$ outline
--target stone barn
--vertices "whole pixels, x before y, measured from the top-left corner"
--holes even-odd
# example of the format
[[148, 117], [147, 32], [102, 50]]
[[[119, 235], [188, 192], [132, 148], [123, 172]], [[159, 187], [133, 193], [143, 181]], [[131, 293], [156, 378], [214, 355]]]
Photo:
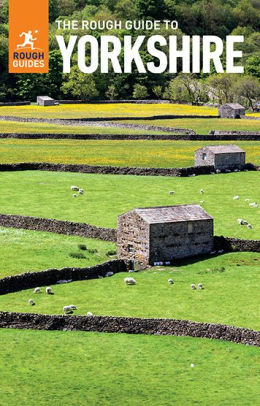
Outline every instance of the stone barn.
[[222, 105], [219, 109], [219, 116], [222, 118], [230, 118], [237, 119], [242, 117], [240, 116], [245, 116], [245, 108], [241, 105], [237, 103], [228, 103], [224, 105]]
[[37, 96], [37, 105], [42, 106], [52, 106], [60, 104], [52, 98], [48, 96]]
[[214, 166], [216, 169], [221, 170], [230, 169], [228, 170], [239, 169], [243, 169], [245, 166], [245, 151], [239, 147], [235, 145], [219, 145], [217, 146], [206, 146], [195, 151], [195, 166]]
[[123, 259], [130, 259], [144, 266], [153, 265], [159, 262], [167, 263], [179, 259], [203, 254], [207, 254], [211, 252], [213, 247], [213, 218], [206, 213], [203, 208], [198, 205], [181, 205], [177, 206], [171, 206], [134, 209], [118, 217], [117, 241], [118, 253], [118, 258]]

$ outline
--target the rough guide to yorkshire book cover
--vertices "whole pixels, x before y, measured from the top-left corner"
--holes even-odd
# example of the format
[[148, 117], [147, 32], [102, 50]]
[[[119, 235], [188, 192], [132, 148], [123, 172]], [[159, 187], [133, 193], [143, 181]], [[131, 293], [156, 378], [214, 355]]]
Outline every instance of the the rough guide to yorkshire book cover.
[[260, 398], [260, 320], [259, 316], [260, 224], [260, 0], [0, 0], [0, 406], [257, 406]]

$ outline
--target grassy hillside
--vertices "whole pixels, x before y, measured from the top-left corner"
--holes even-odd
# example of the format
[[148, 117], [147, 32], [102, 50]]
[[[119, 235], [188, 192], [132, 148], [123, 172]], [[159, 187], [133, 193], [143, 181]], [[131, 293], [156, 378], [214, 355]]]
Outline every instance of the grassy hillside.
[[10, 406], [19, 404], [31, 406], [48, 404], [69, 406], [73, 405], [108, 406], [112, 404], [116, 406], [129, 405], [134, 406], [155, 404], [165, 406], [176, 404], [180, 405], [209, 404], [216, 406], [225, 405], [252, 405], [257, 403], [259, 388], [257, 377], [258, 370], [257, 361], [258, 349], [231, 343], [186, 337], [171, 337], [123, 335], [73, 332], [59, 332], [0, 330], [0, 355], [2, 360], [0, 368], [1, 377], [1, 402]]
[[[31, 289], [0, 296], [0, 309], [5, 311], [28, 312], [51, 314], [63, 314], [63, 305], [75, 304], [78, 308], [75, 314], [85, 314], [89, 311], [96, 315], [104, 315], [138, 317], [187, 319], [202, 322], [219, 323], [256, 329], [260, 329], [260, 325], [257, 315], [260, 302], [258, 294], [260, 255], [255, 253], [233, 253], [222, 256], [190, 260], [186, 262], [181, 262], [172, 267], [162, 268], [156, 267], [149, 270], [136, 273], [134, 277], [137, 282], [137, 286], [126, 286], [123, 280], [127, 273], [119, 273], [110, 278], [74, 282], [69, 284], [53, 286], [54, 296], [46, 295], [43, 288], [42, 293], [35, 295]], [[193, 291], [190, 287], [191, 283], [203, 283], [206, 289]], [[32, 307], [27, 304], [30, 298], [34, 299], [36, 305]], [[168, 284], [168, 278], [175, 280], [173, 285]]]
[[[185, 167], [194, 165], [194, 151], [206, 145], [220, 144], [219, 143], [210, 141], [205, 142], [189, 141], [135, 141], [119, 140], [113, 141], [101, 140], [97, 141], [93, 140], [86, 141], [64, 140], [28, 140], [6, 139], [0, 141], [0, 149], [1, 163], [34, 162], [42, 162], [79, 164], [100, 165], [146, 167]], [[253, 163], [260, 163], [260, 144], [256, 141], [234, 142], [246, 151], [246, 161]], [[221, 144], [233, 144], [234, 140], [230, 142], [221, 142]]]
[[[61, 235], [49, 233], [7, 228], [0, 227], [0, 278], [29, 271], [39, 271], [51, 268], [76, 267], [85, 267], [95, 265], [115, 258], [115, 256], [110, 256], [106, 253], [116, 251], [116, 245], [112, 243], [98, 240], [87, 239], [79, 237]], [[78, 244], [83, 244], [87, 246], [88, 251], [82, 251], [78, 248]], [[77, 258], [80, 254], [83, 258]]]
[[[208, 213], [215, 218], [215, 234], [250, 239], [259, 238], [260, 230], [258, 219], [259, 208], [253, 208], [244, 200], [249, 198], [251, 202], [259, 201], [259, 193], [256, 187], [259, 177], [259, 172], [249, 172], [201, 176], [189, 178], [137, 176], [100, 175], [92, 174], [67, 173], [32, 171], [26, 171], [22, 172], [0, 172], [0, 205], [2, 213], [28, 215], [91, 223], [99, 226], [116, 227], [118, 215], [136, 207], [143, 207], [195, 203], [202, 204]], [[74, 198], [70, 185], [76, 185], [85, 190], [85, 195]], [[253, 230], [237, 224], [238, 218], [243, 218], [253, 225]], [[240, 195], [240, 200], [233, 200], [234, 195]], [[171, 190], [175, 191], [174, 196], [168, 194]], [[204, 195], [200, 195], [200, 189], [204, 189]]]

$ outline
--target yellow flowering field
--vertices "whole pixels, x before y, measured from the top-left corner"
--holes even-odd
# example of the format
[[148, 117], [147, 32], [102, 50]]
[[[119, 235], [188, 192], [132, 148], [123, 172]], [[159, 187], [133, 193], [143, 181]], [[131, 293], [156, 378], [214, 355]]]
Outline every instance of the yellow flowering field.
[[[192, 166], [194, 163], [194, 151], [199, 148], [205, 145], [211, 145], [215, 142], [169, 141], [133, 141], [121, 140], [123, 141], [93, 140], [84, 141], [78, 140], [30, 140], [2, 139], [0, 142], [0, 151], [1, 163], [34, 162], [69, 163], [79, 164], [102, 165], [141, 167], [181, 167]], [[260, 163], [260, 144], [256, 142], [243, 141], [235, 143], [246, 151], [246, 158], [247, 162]], [[224, 142], [221, 144], [227, 144], [231, 142]]]
[[35, 105], [25, 106], [20, 106], [0, 107], [0, 115], [18, 116], [23, 117], [62, 118], [79, 118], [102, 117], [131, 116], [136, 117], [171, 114], [182, 115], [208, 115], [217, 116], [219, 111], [215, 108], [204, 106], [194, 106], [179, 104], [172, 104], [168, 103], [162, 104], [145, 104], [123, 103], [119, 103], [117, 104], [77, 104], [63, 105], [48, 107], [43, 107]]

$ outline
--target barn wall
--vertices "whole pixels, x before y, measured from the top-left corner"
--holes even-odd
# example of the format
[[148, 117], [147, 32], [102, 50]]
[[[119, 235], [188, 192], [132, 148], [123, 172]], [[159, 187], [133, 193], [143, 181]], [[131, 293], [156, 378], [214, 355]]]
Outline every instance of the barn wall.
[[[195, 151], [195, 163], [194, 161], [195, 167], [204, 166], [215, 166], [215, 157], [213, 153], [205, 147], [197, 151]], [[206, 159], [204, 161], [203, 158], [203, 153], [206, 153], [207, 155]]]
[[144, 265], [148, 265], [149, 261], [149, 224], [143, 221], [141, 217], [134, 212], [130, 212], [118, 217], [117, 240], [117, 253], [119, 259], [127, 259], [131, 260], [136, 261]]
[[[175, 259], [188, 257], [210, 253], [213, 248], [213, 220], [198, 220], [200, 221], [174, 223], [152, 224], [150, 230], [150, 264], [159, 261], [171, 261]], [[191, 233], [188, 233], [188, 223], [192, 224], [193, 229]]]
[[245, 154], [244, 152], [238, 153], [240, 152], [231, 152], [233, 153], [217, 154], [215, 156], [215, 168], [218, 169], [228, 169], [237, 168], [242, 169], [245, 165]]

